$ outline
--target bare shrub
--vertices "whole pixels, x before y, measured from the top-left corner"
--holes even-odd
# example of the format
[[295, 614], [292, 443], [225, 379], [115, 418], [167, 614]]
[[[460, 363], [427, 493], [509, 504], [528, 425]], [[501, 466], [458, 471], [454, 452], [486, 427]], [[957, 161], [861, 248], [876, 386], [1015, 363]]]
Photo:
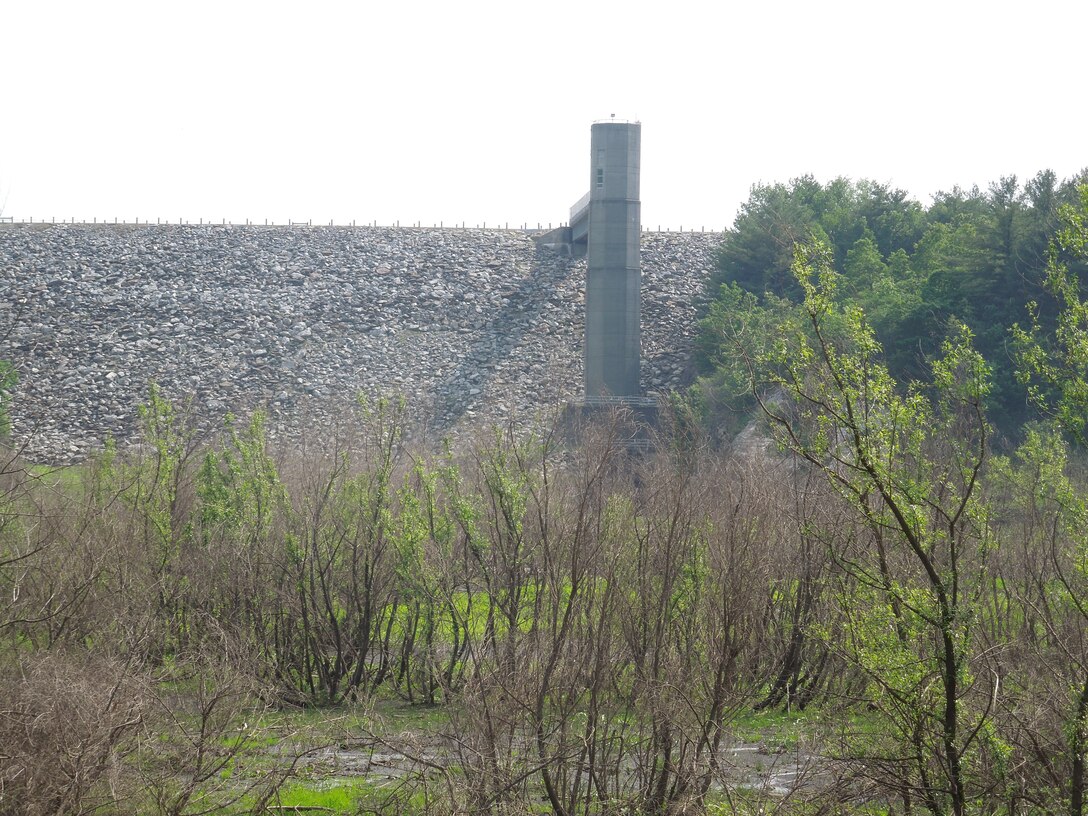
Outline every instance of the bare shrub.
[[133, 791], [132, 778], [124, 761], [137, 749], [139, 730], [147, 714], [149, 703], [146, 688], [131, 672], [130, 666], [109, 659], [82, 654], [47, 653], [28, 658], [6, 671], [0, 697], [0, 815], [27, 816], [86, 813], [121, 802]]
[[289, 742], [288, 735], [275, 734], [261, 722], [269, 707], [259, 701], [270, 697], [267, 689], [254, 687], [255, 672], [243, 670], [247, 655], [223, 635], [218, 652], [206, 651], [178, 657], [172, 670], [157, 677], [135, 767], [140, 775], [148, 808], [163, 816], [199, 816], [245, 805], [254, 812], [260, 812], [293, 771], [297, 757], [270, 750], [270, 745]]

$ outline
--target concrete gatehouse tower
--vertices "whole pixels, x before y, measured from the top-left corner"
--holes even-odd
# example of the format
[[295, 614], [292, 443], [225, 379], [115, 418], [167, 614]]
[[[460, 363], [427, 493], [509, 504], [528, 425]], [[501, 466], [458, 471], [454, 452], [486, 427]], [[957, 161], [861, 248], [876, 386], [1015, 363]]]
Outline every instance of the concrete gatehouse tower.
[[[637, 398], [641, 396], [640, 377], [640, 323], [641, 303], [640, 232], [640, 123], [610, 120], [594, 123], [591, 128], [591, 159], [590, 192], [578, 205], [588, 205], [586, 320], [584, 347], [585, 395], [588, 401], [597, 398]], [[571, 225], [575, 224], [575, 216], [584, 213], [572, 213]]]
[[625, 438], [626, 448], [641, 451], [652, 447], [652, 430], [658, 423], [659, 403], [656, 396], [643, 396], [640, 380], [641, 258], [640, 167], [641, 123], [611, 119], [593, 123], [591, 131], [589, 192], [570, 208], [570, 224], [536, 235], [537, 246], [573, 256], [587, 258], [584, 349], [584, 395], [568, 404], [568, 413], [575, 436], [584, 427], [606, 415]]

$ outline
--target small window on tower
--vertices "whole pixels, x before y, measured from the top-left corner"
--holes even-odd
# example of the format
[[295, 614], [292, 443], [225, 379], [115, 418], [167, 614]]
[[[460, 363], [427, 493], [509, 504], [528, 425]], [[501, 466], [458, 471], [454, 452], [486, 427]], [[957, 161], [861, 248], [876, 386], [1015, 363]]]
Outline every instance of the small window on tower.
[[597, 169], [597, 179], [596, 186], [599, 188], [603, 187], [604, 175], [604, 169]]

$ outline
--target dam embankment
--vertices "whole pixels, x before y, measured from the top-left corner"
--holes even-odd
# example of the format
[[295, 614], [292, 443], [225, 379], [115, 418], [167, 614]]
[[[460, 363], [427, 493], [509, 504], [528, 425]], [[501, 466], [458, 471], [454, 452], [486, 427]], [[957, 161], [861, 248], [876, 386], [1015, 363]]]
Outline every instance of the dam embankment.
[[[436, 433], [456, 432], [470, 425], [530, 414], [581, 394], [585, 261], [538, 250], [529, 234], [515, 230], [342, 227], [27, 225], [0, 225], [0, 358], [13, 362], [20, 378], [12, 399], [13, 436], [33, 460], [60, 461], [79, 459], [110, 435], [124, 442], [136, 432], [136, 410], [153, 381], [175, 402], [189, 400], [200, 423], [217, 424], [226, 413], [266, 408], [272, 433], [281, 437], [336, 421], [355, 394], [401, 394]], [[710, 233], [645, 233], [642, 238], [642, 386], [648, 392], [664, 392], [688, 383], [696, 314], [721, 236]]]

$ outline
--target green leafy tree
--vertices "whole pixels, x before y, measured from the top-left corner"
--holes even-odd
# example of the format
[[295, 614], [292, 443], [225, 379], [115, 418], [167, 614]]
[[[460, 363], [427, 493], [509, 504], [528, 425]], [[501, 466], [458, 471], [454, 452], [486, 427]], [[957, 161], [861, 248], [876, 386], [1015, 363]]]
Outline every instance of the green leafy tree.
[[[793, 243], [814, 238], [828, 245], [834, 267], [844, 275], [839, 294], [846, 300], [861, 306], [885, 351], [890, 374], [901, 382], [927, 377], [928, 361], [941, 355], [941, 344], [960, 322], [971, 328], [976, 348], [994, 366], [987, 413], [998, 428], [1012, 437], [1032, 413], [1007, 348], [1007, 328], [1022, 315], [1023, 305], [1033, 299], [1038, 303], [1040, 324], [1053, 327], [1058, 302], [1044, 291], [1048, 240], [1055, 234], [1058, 208], [1075, 200], [1075, 186], [1071, 180], [1060, 184], [1052, 171], [1044, 171], [1022, 186], [1015, 177], [1005, 177], [987, 188], [938, 192], [927, 209], [901, 192], [873, 182], [839, 179], [823, 184], [808, 176], [783, 184], [756, 187], [725, 235], [719, 257], [719, 274], [711, 283], [712, 298], [727, 307], [732, 296], [719, 285], [734, 284], [762, 301], [771, 295], [799, 304], [804, 295], [791, 272]], [[715, 366], [704, 357], [704, 373], [710, 374]], [[716, 328], [711, 321], [702, 328], [712, 335]], [[1076, 271], [1084, 261], [1070, 259]]]
[[712, 373], [700, 380], [687, 397], [704, 421], [713, 427], [735, 433], [740, 430], [738, 419], [744, 422], [757, 405], [744, 358], [735, 352], [740, 346], [756, 354], [767, 350], [777, 328], [797, 307], [787, 300], [768, 295], [761, 299], [735, 283], [722, 285], [717, 299], [710, 304], [707, 315], [700, 321], [697, 352], [701, 364]]
[[0, 361], [0, 442], [8, 441], [11, 431], [10, 404], [11, 394], [17, 383], [17, 373], [11, 363], [4, 361]]
[[1030, 321], [1026, 329], [1018, 324], [1013, 327], [1013, 337], [1016, 344], [1020, 378], [1029, 385], [1029, 396], [1063, 431], [1082, 443], [1087, 442], [1085, 408], [1088, 404], [1088, 303], [1082, 298], [1079, 277], [1070, 267], [1069, 259], [1088, 260], [1088, 185], [1081, 188], [1080, 206], [1065, 205], [1060, 210], [1062, 225], [1049, 254], [1046, 282], [1047, 288], [1061, 306], [1053, 331], [1049, 332], [1043, 322], [1039, 302], [1028, 303]]
[[[1044, 328], [1037, 303], [1029, 304], [1030, 320], [1028, 327], [1013, 327], [1020, 376], [1028, 385], [1032, 399], [1050, 419], [1055, 429], [1083, 447], [1088, 441], [1088, 301], [1082, 296], [1079, 277], [1071, 268], [1071, 263], [1088, 261], [1088, 184], [1081, 187], [1078, 205], [1066, 204], [1058, 209], [1061, 226], [1049, 251], [1046, 284], [1061, 306], [1052, 332]], [[1067, 469], [1062, 449], [1048, 493], [1059, 503], [1054, 523], [1065, 533], [1053, 559], [1057, 574], [1053, 586], [1067, 610], [1073, 611], [1080, 637], [1057, 638], [1070, 662], [1077, 666], [1079, 676], [1068, 678], [1068, 687], [1072, 690], [1067, 726], [1070, 767], [1070, 813], [1080, 816], [1084, 809], [1088, 752], [1088, 655], [1083, 636], [1088, 621], [1088, 495], [1082, 486], [1074, 487], [1065, 474]]]
[[811, 176], [802, 176], [787, 184], [761, 185], [753, 188], [749, 201], [742, 206], [732, 229], [726, 234], [719, 256], [720, 275], [710, 283], [715, 289], [722, 283], [734, 283], [758, 296], [768, 292], [798, 300], [802, 294], [791, 271], [793, 244], [814, 235], [827, 242], [839, 263], [843, 262], [858, 242], [867, 239], [883, 259], [899, 250], [912, 251], [924, 228], [924, 214], [919, 204], [908, 198], [906, 192], [865, 180], [854, 182], [842, 177], [824, 185]]
[[194, 561], [202, 569], [195, 582], [204, 585], [195, 597], [201, 603], [199, 611], [214, 637], [219, 624], [225, 625], [251, 656], [255, 673], [285, 689], [309, 686], [312, 673], [299, 670], [299, 661], [292, 661], [292, 637], [298, 624], [297, 615], [282, 599], [292, 596], [292, 576], [286, 565], [297, 565], [303, 556], [299, 540], [286, 529], [292, 512], [289, 497], [267, 445], [263, 413], [255, 412], [247, 423], [239, 426], [233, 416], [228, 417], [227, 440], [219, 449], [208, 450], [195, 479], [198, 523], [194, 537], [202, 550]]
[[1017, 749], [1010, 764], [1031, 764], [1034, 773], [1015, 775], [1017, 784], [1010, 779], [1009, 791], [1054, 812], [1063, 809], [1074, 816], [1082, 816], [1084, 809], [1088, 739], [1088, 535], [1088, 497], [1082, 473], [1078, 476], [1068, 443], [1053, 423], [1029, 428], [1014, 455], [995, 459], [990, 478], [996, 506], [1001, 508], [1002, 557], [992, 585], [993, 638], [997, 648], [1009, 655], [1010, 669], [1002, 701], [1007, 731], [1014, 736]]
[[979, 481], [989, 430], [982, 409], [989, 385], [989, 368], [971, 345], [971, 333], [962, 325], [933, 363], [931, 381], [901, 388], [887, 371], [875, 333], [858, 306], [843, 306], [836, 292], [843, 279], [832, 269], [831, 248], [818, 243], [797, 246], [793, 269], [804, 297], [801, 310], [780, 327], [770, 348], [760, 353], [738, 349], [751, 365], [752, 389], [780, 444], [821, 473], [853, 511], [867, 535], [831, 553], [848, 577], [839, 594], [846, 635], [842, 653], [869, 678], [869, 702], [882, 717], [895, 754], [889, 755], [886, 746], [855, 747], [862, 759], [909, 802], [916, 797], [932, 814], [965, 814], [979, 803], [987, 783], [973, 772], [977, 755], [985, 752], [990, 716], [980, 678], [974, 626], [991, 538]]
[[108, 502], [118, 497], [127, 509], [125, 535], [138, 546], [137, 551], [145, 561], [147, 584], [155, 594], [158, 617], [165, 627], [155, 648], [163, 658], [177, 651], [185, 637], [186, 595], [188, 583], [187, 566], [183, 553], [185, 544], [191, 534], [188, 484], [190, 459], [195, 451], [196, 439], [185, 414], [166, 398], [156, 384], [151, 383], [145, 403], [137, 408], [141, 434], [140, 446], [120, 455], [110, 443], [98, 461], [93, 488], [96, 500]]

